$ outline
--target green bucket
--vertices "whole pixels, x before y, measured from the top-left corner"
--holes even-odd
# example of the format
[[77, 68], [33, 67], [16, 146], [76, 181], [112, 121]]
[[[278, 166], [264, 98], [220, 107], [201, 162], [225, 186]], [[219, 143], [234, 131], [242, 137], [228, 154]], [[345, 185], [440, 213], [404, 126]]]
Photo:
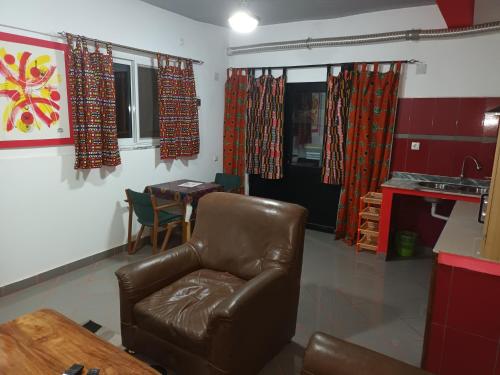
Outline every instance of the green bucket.
[[396, 236], [396, 244], [398, 255], [402, 257], [409, 257], [413, 255], [415, 249], [417, 238], [417, 233], [409, 231], [399, 231]]

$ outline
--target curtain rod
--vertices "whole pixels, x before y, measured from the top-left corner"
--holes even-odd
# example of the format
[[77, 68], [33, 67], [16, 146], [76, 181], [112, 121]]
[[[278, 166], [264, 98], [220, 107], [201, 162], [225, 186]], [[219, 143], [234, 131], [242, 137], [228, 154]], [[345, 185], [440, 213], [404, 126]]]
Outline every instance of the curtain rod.
[[[114, 47], [139, 52], [156, 56], [160, 52], [156, 51], [153, 51], [129, 46], [116, 43], [110, 42], [88, 37], [82, 36], [88, 41], [101, 43], [102, 44], [109, 44]], [[202, 65], [204, 62], [200, 60], [197, 60], [183, 57], [169, 54], [164, 54], [174, 59], [181, 60], [191, 60], [195, 64]], [[60, 37], [65, 38], [67, 34], [71, 34], [64, 31], [58, 33]]]
[[[0, 27], [3, 27], [27, 32], [41, 35], [53, 38], [65, 39], [66, 32], [59, 32], [58, 34], [54, 34], [43, 32], [36, 30], [25, 28], [0, 23]], [[120, 48], [131, 50], [144, 53], [156, 55], [158, 52], [151, 51], [114, 43], [107, 42], [89, 38], [86, 38], [87, 40], [100, 42], [101, 43], [109, 43], [113, 46]], [[205, 62], [198, 60], [190, 59], [194, 64], [198, 64], [200, 65]], [[173, 55], [167, 54], [169, 56], [175, 59], [187, 59], [185, 58]]]
[[388, 64], [400, 62], [400, 63], [411, 64], [420, 63], [420, 61], [415, 59], [411, 59], [409, 60], [393, 60], [381, 61], [359, 62], [333, 63], [319, 64], [304, 65], [282, 66], [271, 66], [249, 67], [231, 67], [228, 69], [256, 69], [254, 70], [265, 69], [277, 70], [284, 69], [295, 69], [314, 68], [329, 67], [340, 66], [348, 64]]

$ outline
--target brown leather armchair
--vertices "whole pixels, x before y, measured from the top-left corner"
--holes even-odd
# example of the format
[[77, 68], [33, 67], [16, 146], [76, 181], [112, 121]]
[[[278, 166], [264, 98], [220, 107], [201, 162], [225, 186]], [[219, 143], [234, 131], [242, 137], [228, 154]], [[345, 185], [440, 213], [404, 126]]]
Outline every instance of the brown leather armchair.
[[144, 354], [183, 375], [226, 374], [255, 374], [294, 336], [299, 296], [305, 224], [307, 210], [297, 205], [227, 193], [211, 193], [199, 200], [195, 230], [190, 241], [167, 252], [124, 267], [116, 272], [119, 281], [122, 341], [126, 348]]
[[431, 375], [430, 373], [397, 360], [362, 347], [333, 337], [322, 333], [317, 333], [312, 336], [306, 349], [301, 375], [404, 375]]

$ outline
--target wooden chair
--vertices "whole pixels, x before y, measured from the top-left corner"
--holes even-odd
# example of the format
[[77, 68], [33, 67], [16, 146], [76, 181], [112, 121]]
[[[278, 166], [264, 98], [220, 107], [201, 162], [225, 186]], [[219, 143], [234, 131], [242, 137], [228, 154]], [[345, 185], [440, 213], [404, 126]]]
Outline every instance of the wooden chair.
[[[172, 232], [175, 227], [183, 222], [183, 214], [164, 211], [168, 208], [180, 207], [182, 211], [183, 207], [182, 202], [170, 201], [159, 205], [155, 196], [148, 193], [141, 193], [126, 189], [127, 199], [129, 206], [128, 241], [128, 250], [129, 254], [135, 253], [138, 249], [139, 244], [143, 234], [144, 228], [148, 227], [152, 228], [152, 240], [153, 254], [157, 254], [157, 240], [159, 228], [163, 226], [166, 230], [166, 234], [160, 250], [161, 252], [165, 251]], [[134, 211], [141, 226], [133, 247], [132, 244], [132, 218]]]
[[235, 193], [239, 193], [241, 188], [241, 180], [239, 176], [235, 175], [228, 174], [222, 173], [217, 173], [215, 177], [215, 183], [223, 186], [225, 192]]

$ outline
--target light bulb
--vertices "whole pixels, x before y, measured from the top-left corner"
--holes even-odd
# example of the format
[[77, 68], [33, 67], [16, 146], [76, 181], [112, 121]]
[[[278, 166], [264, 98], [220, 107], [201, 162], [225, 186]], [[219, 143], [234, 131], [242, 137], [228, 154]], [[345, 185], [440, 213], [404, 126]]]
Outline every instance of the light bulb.
[[233, 14], [228, 20], [229, 24], [234, 31], [242, 33], [247, 33], [251, 32], [256, 29], [259, 23], [258, 19], [247, 12], [240, 10]]

